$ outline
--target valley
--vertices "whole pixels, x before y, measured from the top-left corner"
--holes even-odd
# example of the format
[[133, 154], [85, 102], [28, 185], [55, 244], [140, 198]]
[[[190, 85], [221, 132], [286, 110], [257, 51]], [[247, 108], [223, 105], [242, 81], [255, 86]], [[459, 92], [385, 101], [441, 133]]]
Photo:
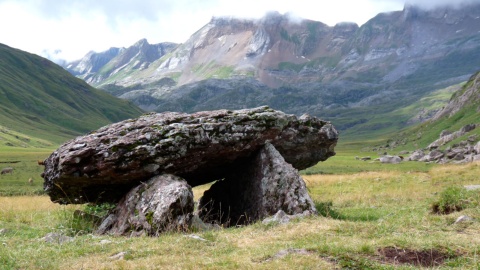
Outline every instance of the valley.
[[[480, 154], [472, 154], [480, 143], [480, 5], [474, 3], [462, 9], [447, 7], [427, 11], [407, 4], [402, 11], [379, 14], [361, 26], [350, 23], [341, 23], [331, 27], [316, 21], [291, 22], [286, 15], [273, 12], [258, 20], [214, 18], [182, 44], [167, 42], [151, 44], [144, 38], [128, 48], [112, 48], [103, 52], [91, 52], [81, 59], [59, 66], [43, 58], [0, 43], [0, 169], [12, 168], [13, 172], [0, 175], [0, 269], [294, 269], [300, 267], [307, 269], [480, 269], [480, 189], [469, 189], [480, 185]], [[332, 157], [300, 172], [318, 214], [284, 222], [262, 222], [207, 230], [171, 231], [156, 237], [128, 237], [94, 234], [99, 225], [91, 215], [104, 218], [115, 205], [108, 203], [62, 205], [52, 202], [44, 190], [43, 165], [39, 165], [63, 144], [79, 136], [90, 134], [104, 126], [158, 112], [194, 112], [218, 109], [230, 110], [257, 107], [263, 105], [299, 116], [305, 113], [330, 121], [339, 131], [339, 139]], [[433, 148], [443, 153], [461, 146], [470, 151], [471, 159], [453, 160], [446, 163], [407, 161], [414, 150], [425, 150], [440, 137], [460, 130], [467, 125], [475, 127], [459, 137]], [[203, 182], [192, 190], [196, 204], [213, 183]], [[405, 157], [399, 164], [382, 163], [375, 159], [387, 154]], [[99, 140], [101, 144], [118, 143], [114, 155], [125, 145], [125, 131], [117, 139]], [[72, 152], [85, 146], [72, 143]], [[140, 146], [132, 142], [128, 150]], [[151, 128], [161, 133], [159, 126]]]

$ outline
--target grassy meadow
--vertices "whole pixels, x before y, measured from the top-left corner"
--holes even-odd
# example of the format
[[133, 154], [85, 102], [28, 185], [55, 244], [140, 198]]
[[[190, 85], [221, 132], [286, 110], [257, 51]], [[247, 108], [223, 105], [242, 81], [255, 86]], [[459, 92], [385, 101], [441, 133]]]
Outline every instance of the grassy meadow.
[[[36, 195], [43, 194], [43, 180], [40, 175], [43, 171], [43, 166], [38, 166], [38, 161], [46, 159], [51, 154], [54, 149], [42, 148], [0, 147], [0, 170], [4, 168], [10, 167], [14, 169], [13, 173], [11, 174], [0, 175], [0, 196]], [[30, 177], [33, 182], [29, 183]]]
[[[14, 151], [0, 150], [0, 162], [3, 167], [15, 167], [13, 175], [0, 175], [0, 269], [416, 269], [423, 267], [438, 269], [480, 269], [480, 222], [479, 191], [465, 192], [451, 196], [465, 204], [463, 210], [445, 214], [432, 214], [432, 205], [442, 200], [449, 188], [480, 183], [480, 163], [461, 165], [439, 165], [410, 162], [394, 165], [356, 160], [355, 156], [369, 156], [376, 158], [374, 153], [365, 153], [340, 146], [336, 156], [301, 173], [321, 215], [292, 221], [287, 224], [263, 224], [259, 222], [249, 226], [207, 231], [191, 232], [202, 239], [191, 238], [189, 233], [168, 233], [157, 238], [144, 237], [136, 238], [102, 236], [92, 235], [92, 223], [73, 217], [74, 210], [92, 210], [92, 206], [80, 205], [64, 206], [52, 203], [41, 191], [42, 183], [40, 177], [43, 167], [37, 165], [37, 160], [45, 159], [53, 150], [18, 149]], [[44, 237], [51, 232], [72, 238], [63, 243], [46, 242]], [[209, 185], [193, 188], [196, 200]], [[470, 216], [471, 220], [456, 224], [454, 220], [463, 215]], [[35, 179], [32, 186], [26, 181], [31, 177]]]

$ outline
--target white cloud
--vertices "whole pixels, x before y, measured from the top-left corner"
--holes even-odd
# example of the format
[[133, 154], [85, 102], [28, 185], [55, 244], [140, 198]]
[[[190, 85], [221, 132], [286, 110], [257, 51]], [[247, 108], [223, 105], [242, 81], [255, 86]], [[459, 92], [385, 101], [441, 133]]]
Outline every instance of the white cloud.
[[[0, 43], [38, 54], [49, 55], [70, 60], [79, 59], [91, 50], [104, 51], [111, 47], [127, 47], [146, 37], [151, 44], [168, 41], [180, 43], [186, 41], [188, 37], [207, 23], [214, 16], [232, 16], [250, 18], [259, 18], [269, 11], [277, 11], [281, 13], [289, 13], [293, 16], [315, 20], [331, 25], [341, 22], [356, 22], [359, 26], [379, 13], [403, 9], [405, 0], [286, 0], [205, 0], [199, 1], [185, 0], [69, 0], [0, 0]], [[450, 4], [453, 0], [407, 0], [411, 3], [427, 7], [439, 4]], [[461, 0], [454, 3], [464, 3], [479, 2], [480, 0]]]

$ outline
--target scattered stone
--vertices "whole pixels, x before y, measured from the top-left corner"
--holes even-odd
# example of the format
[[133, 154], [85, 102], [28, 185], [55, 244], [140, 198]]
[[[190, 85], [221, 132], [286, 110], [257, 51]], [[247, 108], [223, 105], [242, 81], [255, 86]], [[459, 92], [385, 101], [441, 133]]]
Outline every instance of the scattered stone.
[[274, 216], [265, 218], [262, 222], [262, 224], [266, 224], [267, 225], [272, 223], [285, 224], [290, 222], [290, 218], [283, 210], [279, 210]]
[[440, 138], [432, 143], [427, 147], [430, 150], [436, 149], [440, 146], [444, 145], [449, 142], [464, 135], [469, 132], [475, 129], [477, 125], [473, 124], [468, 124], [470, 125], [466, 125], [459, 130], [455, 132], [452, 133], [444, 131], [440, 134]]
[[41, 238], [43, 240], [48, 243], [51, 243], [62, 244], [67, 242], [71, 242], [75, 239], [72, 237], [67, 236], [57, 233], [48, 233], [45, 237]]
[[185, 237], [188, 237], [196, 240], [203, 241], [207, 241], [207, 240], [197, 235], [193, 234], [188, 234], [190, 235], [185, 235]]
[[371, 160], [371, 157], [368, 156], [360, 158], [360, 160], [364, 161]]
[[270, 217], [265, 218], [262, 222], [262, 224], [268, 225], [273, 223], [280, 224], [286, 224], [290, 222], [291, 220], [301, 218], [308, 216], [312, 214], [310, 211], [305, 211], [304, 213], [292, 215], [287, 215], [283, 210], [279, 210], [276, 214]]
[[397, 156], [386, 155], [379, 158], [379, 159], [381, 163], [393, 164], [397, 164], [402, 162], [403, 161], [403, 157]]
[[103, 245], [112, 243], [112, 241], [104, 239], [100, 241], [100, 244]]
[[114, 260], [123, 260], [125, 256], [126, 254], [127, 256], [127, 252], [120, 252], [118, 253], [113, 255], [109, 257], [109, 259]]
[[215, 224], [207, 223], [203, 222], [197, 214], [194, 214], [191, 219], [190, 226], [190, 230], [195, 231], [203, 231], [218, 230], [222, 228], [217, 224]]
[[440, 134], [439, 138], [445, 137], [446, 136], [452, 134], [452, 132], [448, 130], [443, 130]]
[[[477, 139], [478, 136], [471, 135], [467, 141], [463, 141], [457, 144], [449, 146], [443, 151], [437, 150], [439, 149], [434, 149], [427, 154], [426, 154], [421, 150], [417, 150], [406, 160], [412, 161], [431, 162], [435, 162], [441, 164], [450, 163], [459, 164], [463, 164], [471, 162], [480, 160], [480, 141], [475, 143], [474, 143], [473, 139]], [[468, 127], [463, 130], [469, 130], [470, 126], [466, 127]]]
[[464, 187], [465, 189], [470, 191], [475, 190], [476, 190], [480, 189], [480, 185], [465, 185]]
[[407, 160], [410, 161], [418, 161], [422, 159], [425, 155], [425, 153], [421, 150], [417, 150], [415, 151], [409, 156]]
[[480, 141], [478, 141], [476, 145], [475, 144], [474, 149], [475, 153], [480, 154]]
[[455, 224], [469, 222], [473, 220], [471, 217], [465, 215], [461, 215], [463, 216], [458, 217], [454, 223]]

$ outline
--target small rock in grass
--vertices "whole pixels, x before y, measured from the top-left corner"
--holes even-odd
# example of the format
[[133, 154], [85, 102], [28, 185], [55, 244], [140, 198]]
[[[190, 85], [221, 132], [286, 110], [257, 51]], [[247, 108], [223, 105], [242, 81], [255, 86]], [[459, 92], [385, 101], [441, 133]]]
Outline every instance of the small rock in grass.
[[122, 252], [118, 253], [109, 257], [110, 259], [115, 260], [120, 260], [124, 259], [124, 258], [127, 253], [128, 252]]
[[465, 185], [464, 188], [468, 190], [476, 190], [480, 189], [480, 185]]
[[53, 243], [62, 244], [64, 243], [73, 241], [75, 239], [72, 237], [67, 236], [57, 233], [49, 233], [44, 237], [41, 239], [48, 243]]
[[467, 222], [469, 222], [473, 220], [471, 217], [465, 215], [461, 215], [463, 216], [458, 217], [454, 223], [455, 224]]

